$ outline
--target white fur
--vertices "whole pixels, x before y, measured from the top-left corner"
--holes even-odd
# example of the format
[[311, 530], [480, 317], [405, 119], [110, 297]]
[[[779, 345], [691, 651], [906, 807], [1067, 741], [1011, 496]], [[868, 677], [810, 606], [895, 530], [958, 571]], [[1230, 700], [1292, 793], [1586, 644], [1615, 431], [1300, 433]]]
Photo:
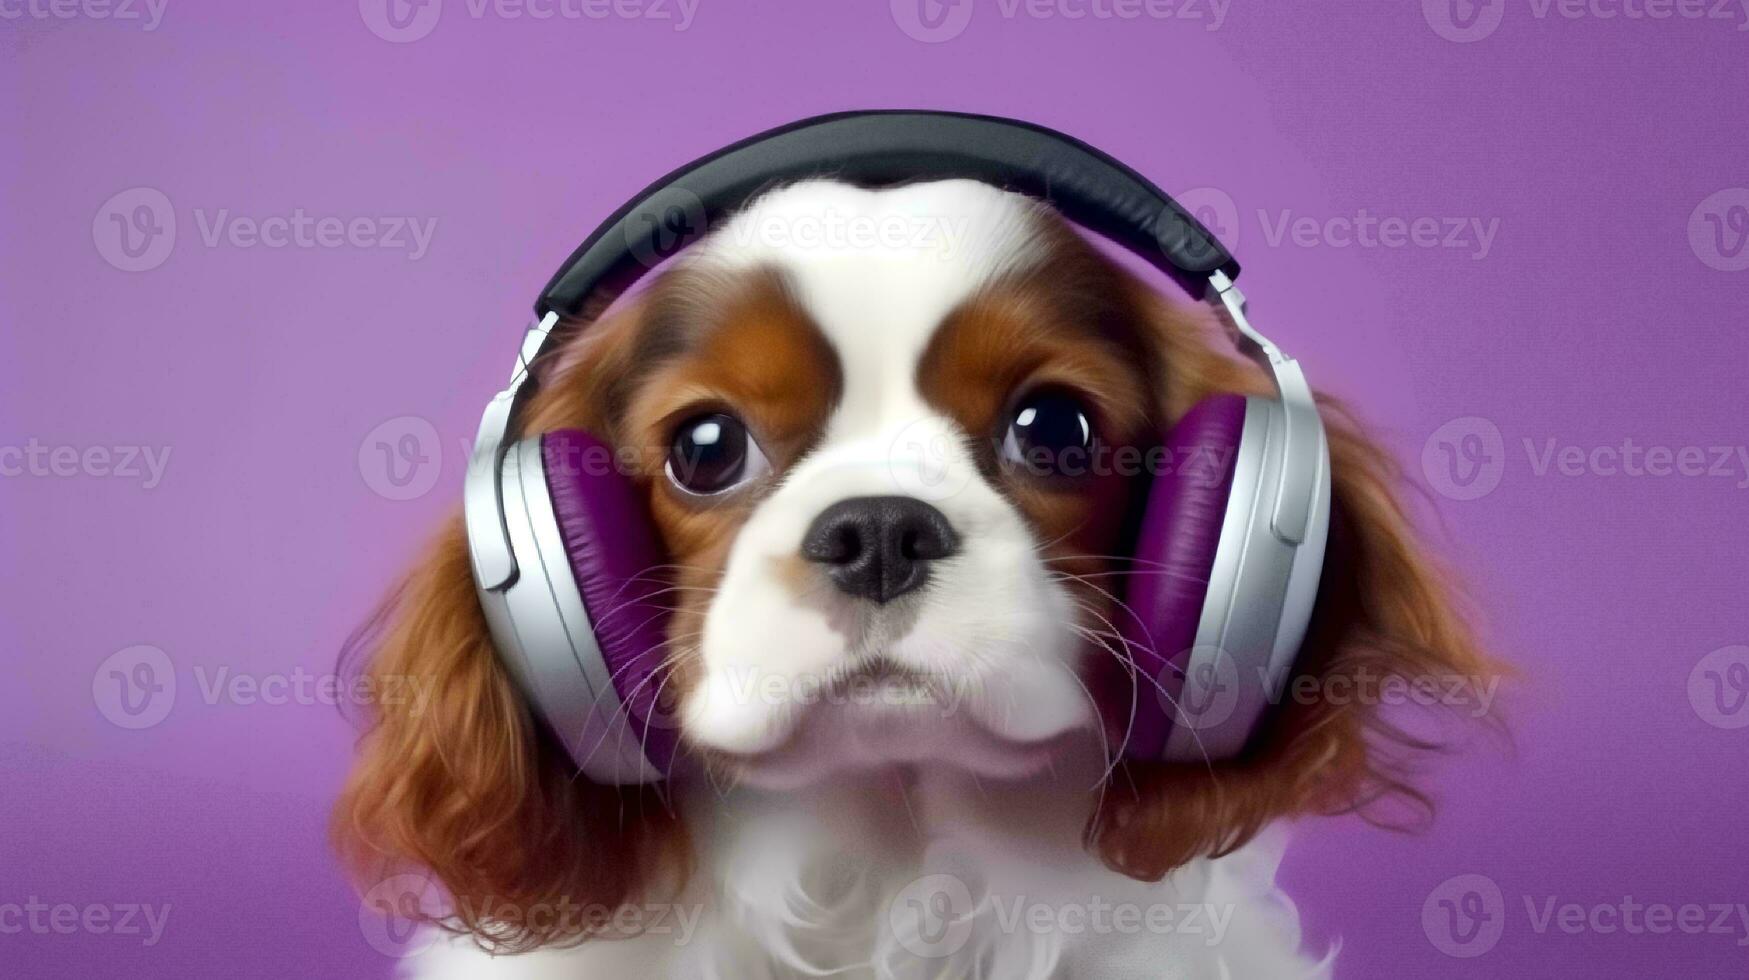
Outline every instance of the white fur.
[[[682, 706], [682, 721], [692, 741], [754, 757], [744, 777], [770, 785], [789, 785], [850, 765], [912, 762], [955, 745], [969, 766], [992, 775], [1011, 775], [1039, 765], [1038, 743], [1097, 721], [1075, 672], [1078, 644], [1067, 594], [1046, 575], [1023, 517], [977, 473], [956, 425], [925, 401], [915, 386], [918, 361], [942, 319], [994, 275], [1035, 258], [1033, 201], [972, 181], [945, 181], [876, 192], [823, 181], [796, 184], [767, 195], [714, 234], [690, 260], [702, 267], [730, 271], [770, 265], [782, 269], [845, 367], [843, 394], [818, 448], [792, 469], [739, 533], [706, 622], [700, 653], [704, 679]], [[810, 523], [823, 509], [847, 497], [894, 494], [925, 496], [959, 531], [962, 552], [937, 564], [921, 598], [851, 616], [827, 597], [797, 596], [774, 571], [774, 560], [795, 554]], [[938, 679], [953, 703], [947, 711], [923, 703], [895, 713], [870, 704], [833, 705], [828, 719], [809, 709], [807, 692], [875, 653]], [[847, 229], [919, 229], [881, 242], [803, 233], [835, 222]]]
[[1102, 868], [1078, 843], [1089, 771], [1097, 771], [1097, 758], [1085, 768], [1067, 764], [1043, 778], [1002, 785], [951, 771], [926, 771], [912, 781], [848, 779], [780, 793], [743, 789], [724, 798], [703, 787], [689, 801], [705, 862], [694, 888], [648, 921], [657, 932], [634, 939], [597, 941], [568, 949], [493, 957], [466, 940], [432, 937], [430, 948], [404, 962], [402, 976], [419, 980], [589, 980], [630, 977], [682, 980], [764, 980], [825, 976], [856, 980], [940, 980], [947, 977], [1011, 980], [1129, 980], [1330, 977], [1333, 954], [1318, 961], [1301, 954], [1298, 912], [1273, 879], [1287, 835], [1278, 829], [1227, 858], [1194, 861], [1159, 883], [1138, 882]]
[[[977, 183], [952, 180], [875, 192], [822, 181], [793, 185], [763, 197], [683, 260], [730, 273], [764, 264], [781, 268], [844, 365], [844, 393], [817, 448], [791, 469], [738, 533], [699, 645], [701, 680], [680, 706], [688, 739], [748, 759], [739, 789], [721, 794], [708, 784], [676, 787], [701, 857], [699, 872], [668, 924], [695, 923], [684, 939], [672, 932], [493, 959], [464, 940], [442, 941], [408, 963], [408, 975], [427, 978], [725, 978], [1102, 978], [1323, 976], [1330, 965], [1300, 956], [1298, 916], [1273, 882], [1282, 841], [1267, 839], [1221, 860], [1193, 862], [1159, 883], [1141, 883], [1105, 869], [1081, 842], [1106, 764], [1099, 718], [1078, 673], [1082, 648], [1069, 595], [1047, 572], [1025, 519], [977, 471], [955, 423], [927, 403], [916, 388], [917, 362], [943, 317], [994, 275], [1038, 259], [1033, 201]], [[922, 496], [941, 510], [959, 533], [961, 553], [938, 563], [921, 595], [849, 614], [834, 597], [803, 594], [779, 571], [819, 512], [846, 497], [890, 494]], [[829, 697], [834, 679], [878, 654], [934, 679], [924, 687], [889, 682], [874, 695]], [[1142, 924], [1120, 931], [1115, 908], [1102, 931], [1090, 920], [1103, 905], [1130, 908]], [[835, 222], [843, 229], [907, 229], [877, 241], [818, 233]]]

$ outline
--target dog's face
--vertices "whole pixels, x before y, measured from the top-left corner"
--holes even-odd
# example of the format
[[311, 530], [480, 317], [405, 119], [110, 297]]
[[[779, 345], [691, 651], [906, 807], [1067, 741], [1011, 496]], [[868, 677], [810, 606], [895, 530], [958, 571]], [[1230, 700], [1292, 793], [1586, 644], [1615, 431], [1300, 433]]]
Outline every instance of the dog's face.
[[636, 347], [615, 427], [618, 438], [648, 448], [651, 509], [678, 571], [664, 700], [676, 704], [684, 741], [756, 781], [787, 784], [845, 768], [938, 760], [999, 776], [1042, 766], [1062, 737], [1100, 727], [1083, 658], [1121, 644], [1089, 640], [1110, 619], [1104, 592], [1072, 577], [1108, 562], [1133, 489], [1145, 475], [1112, 465], [1114, 449], [1139, 443], [1158, 417], [1149, 389], [1152, 353], [1115, 273], [1033, 201], [977, 183], [957, 180], [877, 192], [815, 181], [770, 193], [716, 232], [655, 285], [624, 341]]
[[[815, 181], [769, 192], [594, 324], [565, 324], [562, 355], [545, 363], [522, 430], [588, 429], [620, 450], [669, 555], [662, 584], [639, 598], [671, 609], [664, 665], [651, 679], [681, 736], [682, 758], [778, 790], [838, 773], [898, 765], [955, 767], [982, 776], [1022, 779], [1074, 744], [1117, 756], [1131, 718], [1108, 707], [1153, 697], [1158, 679], [1133, 670], [1118, 631], [1128, 538], [1150, 480], [1140, 451], [1209, 394], [1267, 392], [1267, 381], [1216, 337], [1210, 323], [1163, 300], [1037, 203], [974, 182], [950, 181], [874, 191]], [[417, 678], [434, 694], [419, 713], [383, 704], [339, 808], [339, 837], [357, 865], [407, 860], [434, 871], [453, 894], [536, 907], [559, 899], [613, 908], [687, 874], [687, 834], [664, 788], [594, 785], [536, 720], [495, 653], [475, 594], [461, 521], [452, 521], [396, 598], [371, 671]], [[1401, 471], [1328, 402], [1333, 525], [1315, 614], [1286, 690], [1313, 692], [1276, 705], [1241, 757], [1207, 766], [1117, 760], [1085, 798], [1088, 848], [1114, 870], [1151, 880], [1198, 856], [1228, 852], [1278, 816], [1345, 810], [1388, 795], [1418, 800], [1391, 748], [1425, 749], [1382, 718], [1380, 703], [1318, 693], [1355, 690], [1366, 679], [1485, 681], [1493, 670], [1398, 503]], [[576, 936], [564, 926], [463, 919], [461, 924], [513, 949]]]

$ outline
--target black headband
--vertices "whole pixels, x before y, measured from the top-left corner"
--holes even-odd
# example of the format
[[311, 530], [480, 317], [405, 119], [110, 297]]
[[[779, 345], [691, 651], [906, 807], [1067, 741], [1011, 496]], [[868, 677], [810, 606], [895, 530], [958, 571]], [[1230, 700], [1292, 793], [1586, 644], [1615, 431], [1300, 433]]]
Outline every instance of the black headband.
[[1101, 150], [1049, 128], [1000, 117], [934, 111], [882, 110], [837, 113], [809, 118], [752, 136], [683, 166], [651, 184], [606, 220], [579, 246], [545, 288], [536, 304], [537, 314], [574, 315], [604, 285], [614, 295], [660, 261], [697, 240], [722, 217], [773, 185], [820, 175], [872, 188], [919, 181], [959, 178], [974, 179], [1049, 202], [1069, 219], [1118, 243], [1166, 273], [1195, 298], [1202, 298], [1208, 277], [1217, 270], [1236, 280], [1239, 265], [1213, 235], [1153, 183]]

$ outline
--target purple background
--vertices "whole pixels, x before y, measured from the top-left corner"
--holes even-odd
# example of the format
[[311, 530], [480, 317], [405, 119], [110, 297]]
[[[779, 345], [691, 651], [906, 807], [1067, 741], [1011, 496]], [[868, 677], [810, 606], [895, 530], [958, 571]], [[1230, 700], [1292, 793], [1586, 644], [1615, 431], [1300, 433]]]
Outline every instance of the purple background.
[[[1317, 943], [1341, 937], [1340, 976], [1744, 976], [1745, 935], [1538, 934], [1524, 902], [1749, 903], [1748, 730], [1689, 687], [1708, 652], [1748, 642], [1745, 478], [1538, 473], [1523, 446], [1743, 446], [1749, 409], [1748, 277], [1706, 237], [1748, 190], [1696, 212], [1715, 193], [1748, 186], [1749, 34], [1735, 21], [1538, 16], [1534, 0], [1493, 0], [1498, 29], [1468, 44], [1441, 37], [1444, 3], [1234, 3], [1217, 31], [1204, 19], [1044, 19], [979, 0], [959, 35], [928, 44], [902, 31], [907, 3], [700, 3], [689, 29], [643, 19], [533, 21], [446, 3], [434, 31], [409, 44], [379, 38], [354, 2], [269, 5], [170, 0], [161, 23], [36, 15], [0, 20], [0, 446], [171, 446], [163, 481], [32, 472], [0, 478], [0, 638], [9, 677], [0, 690], [0, 903], [170, 904], [163, 941], [93, 933], [0, 935], [0, 972], [10, 976], [376, 976], [387, 968], [324, 844], [326, 809], [348, 763], [352, 733], [333, 706], [205, 699], [199, 682], [221, 668], [256, 679], [332, 671], [340, 643], [459, 495], [462, 444], [507, 366], [536, 289], [597, 218], [671, 165], [761, 128], [815, 112], [870, 106], [944, 107], [1018, 115], [1086, 137], [1176, 190], [1214, 187], [1232, 201], [1254, 315], [1327, 388], [1347, 396], [1402, 449], [1483, 603], [1496, 647], [1525, 673], [1510, 705], [1516, 750], [1482, 747], [1456, 758], [1431, 781], [1442, 808], [1429, 833], [1395, 836], [1350, 819], [1308, 821], [1284, 871]], [[428, 255], [382, 248], [207, 246], [200, 220], [292, 214], [437, 219]], [[1499, 222], [1490, 248], [1342, 247], [1328, 235], [1271, 240], [1284, 211], [1323, 219], [1368, 214]], [[1483, 874], [1501, 889], [1503, 935], [1475, 959], [1446, 956], [1421, 911], [1450, 877]], [[179, 686], [166, 718], [139, 731], [119, 727], [100, 664], [136, 643], [165, 650]], [[151, 271], [120, 271], [106, 201], [131, 187], [157, 188], [175, 209], [175, 248]], [[1493, 426], [1495, 490], [1474, 500], [1430, 459]], [[374, 442], [421, 438], [431, 492], [397, 501]]]

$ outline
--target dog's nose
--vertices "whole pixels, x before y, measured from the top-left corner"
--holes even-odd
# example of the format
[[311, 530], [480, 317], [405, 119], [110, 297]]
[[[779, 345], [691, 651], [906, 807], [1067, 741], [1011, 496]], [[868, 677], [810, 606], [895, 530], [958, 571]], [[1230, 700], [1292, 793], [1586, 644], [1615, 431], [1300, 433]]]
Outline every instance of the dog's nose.
[[927, 580], [931, 561], [953, 555], [959, 542], [951, 524], [940, 511], [922, 500], [907, 496], [855, 497], [836, 503], [820, 513], [806, 532], [801, 548], [802, 556], [823, 566], [842, 592], [882, 603], [915, 589]]

